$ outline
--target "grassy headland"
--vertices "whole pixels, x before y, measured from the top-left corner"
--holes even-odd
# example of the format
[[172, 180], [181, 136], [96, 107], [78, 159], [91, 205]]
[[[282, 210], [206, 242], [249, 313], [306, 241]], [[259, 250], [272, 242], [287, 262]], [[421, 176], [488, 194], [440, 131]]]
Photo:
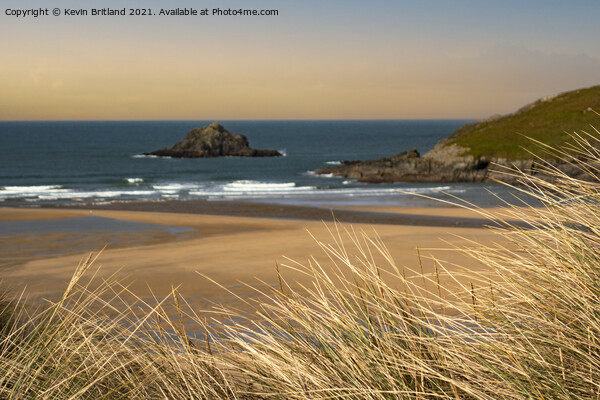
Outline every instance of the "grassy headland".
[[[595, 131], [592, 125], [597, 122], [600, 108], [600, 86], [577, 90], [538, 100], [509, 115], [492, 117], [485, 120], [463, 126], [449, 136], [441, 140], [428, 152], [421, 157], [416, 148], [375, 160], [345, 162], [340, 166], [320, 168], [317, 173], [356, 179], [362, 182], [376, 183], [387, 182], [469, 182], [502, 181], [514, 184], [519, 182], [517, 170], [526, 171], [530, 174], [539, 174], [538, 161], [545, 160], [572, 178], [594, 180], [595, 177], [570, 164], [569, 158], [582, 156], [574, 146], [578, 136], [583, 137]], [[592, 140], [588, 143], [597, 149], [600, 145], [597, 140]], [[545, 180], [554, 180], [553, 174], [546, 174]], [[561, 152], [551, 151], [561, 147]]]
[[567, 92], [539, 100], [522, 108], [516, 112], [505, 116], [498, 116], [485, 120], [463, 126], [446, 139], [446, 145], [455, 144], [470, 149], [463, 155], [472, 155], [476, 159], [483, 157], [505, 158], [515, 160], [532, 158], [530, 152], [540, 155], [540, 147], [530, 139], [533, 139], [553, 147], [562, 146], [566, 143], [572, 143], [571, 135], [575, 132], [588, 131], [591, 125], [597, 122], [599, 116], [593, 111], [600, 112], [600, 85], [594, 87]]

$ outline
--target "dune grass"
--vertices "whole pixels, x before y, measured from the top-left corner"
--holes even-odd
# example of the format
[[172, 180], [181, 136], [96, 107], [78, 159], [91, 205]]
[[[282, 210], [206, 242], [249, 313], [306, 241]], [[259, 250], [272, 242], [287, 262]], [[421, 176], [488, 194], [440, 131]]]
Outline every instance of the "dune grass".
[[[488, 267], [480, 272], [457, 272], [439, 260], [420, 259], [435, 264], [435, 272], [427, 275], [419, 264], [411, 269], [398, 266], [376, 234], [359, 233], [344, 225], [334, 225], [329, 240], [314, 239], [326, 256], [303, 263], [290, 262], [276, 268], [279, 286], [265, 290], [255, 287], [261, 302], [239, 299], [244, 310], [214, 308], [219, 323], [187, 305], [174, 288], [171, 297], [150, 304], [138, 299], [131, 303], [131, 293], [114, 278], [97, 283], [94, 277], [92, 257], [78, 267], [62, 298], [42, 310], [31, 311], [18, 303], [3, 302], [0, 322], [0, 398], [109, 399], [600, 399], [600, 182], [574, 180], [555, 169], [553, 182], [542, 181], [531, 175], [520, 174], [522, 195], [539, 199], [542, 207], [507, 207], [506, 221], [491, 218], [500, 239], [494, 244], [471, 244], [457, 249]], [[596, 176], [600, 154], [588, 142], [599, 133], [574, 135], [570, 149], [548, 150]], [[303, 287], [286, 280], [286, 269], [309, 275], [312, 284]], [[183, 320], [193, 320], [197, 328], [190, 332]], [[574, 149], [580, 157], [571, 158]]]

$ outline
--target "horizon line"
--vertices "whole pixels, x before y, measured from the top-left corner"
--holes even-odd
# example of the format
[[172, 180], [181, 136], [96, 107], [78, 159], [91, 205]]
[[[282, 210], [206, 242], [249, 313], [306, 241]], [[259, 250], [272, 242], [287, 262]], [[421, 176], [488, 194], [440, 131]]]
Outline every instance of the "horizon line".
[[55, 119], [8, 120], [4, 120], [0, 119], [0, 123], [9, 122], [183, 122], [206, 121], [221, 122], [219, 121], [238, 122], [280, 122], [290, 121], [288, 122], [303, 121], [309, 122], [314, 121], [414, 121], [437, 120], [457, 121], [470, 120], [477, 121], [483, 118], [460, 118], [330, 118], [284, 119], [280, 118], [274, 119], [229, 119], [225, 118], [207, 119]]

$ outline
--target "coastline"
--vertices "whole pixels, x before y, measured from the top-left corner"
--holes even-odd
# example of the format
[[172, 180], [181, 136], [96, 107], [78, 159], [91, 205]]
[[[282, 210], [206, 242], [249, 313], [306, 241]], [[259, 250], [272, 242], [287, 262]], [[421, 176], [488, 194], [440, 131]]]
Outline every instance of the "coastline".
[[[462, 207], [450, 206], [441, 202], [439, 207], [377, 206], [345, 206], [323, 203], [315, 206], [293, 205], [277, 203], [250, 201], [211, 201], [202, 199], [191, 200], [143, 201], [115, 202], [105, 204], [89, 205], [65, 205], [57, 207], [44, 207], [40, 209], [130, 211], [157, 212], [229, 216], [307, 221], [319, 221], [332, 222], [334, 219], [344, 223], [357, 223], [383, 225], [393, 225], [473, 227], [482, 227], [489, 224], [489, 220], [483, 217], [476, 212]], [[503, 207], [491, 207], [484, 209], [494, 213]]]
[[[92, 231], [85, 235], [75, 233], [81, 243], [69, 251], [64, 231], [51, 232], [28, 241], [16, 234], [0, 249], [4, 260], [10, 258], [10, 263], [1, 267], [5, 286], [15, 294], [24, 290], [32, 300], [57, 297], [64, 289], [78, 264], [92, 252], [103, 250], [94, 266], [99, 267], [96, 278], [107, 279], [115, 274], [137, 296], [143, 299], [168, 296], [172, 286], [177, 287], [184, 298], [199, 308], [206, 308], [212, 303], [237, 302], [227, 289], [249, 296], [254, 294], [245, 291], [243, 283], [277, 286], [275, 263], [279, 263], [288, 281], [306, 285], [306, 277], [293, 271], [294, 262], [307, 263], [312, 256], [328, 265], [328, 260], [321, 259], [322, 252], [315, 240], [332, 244], [335, 229], [330, 210], [251, 203], [209, 204], [197, 202], [164, 202], [160, 204], [124, 203], [90, 209], [60, 208], [27, 209], [23, 208], [0, 208], [0, 223], [11, 221], [48, 221], [61, 222], [92, 216], [99, 219], [137, 224], [152, 224], [153, 229], [142, 228], [128, 232], [112, 232], [109, 236], [96, 234]], [[496, 237], [492, 230], [483, 228], [481, 217], [472, 211], [453, 207], [427, 208], [369, 207], [368, 210], [334, 209], [334, 215], [342, 222], [338, 227], [364, 233], [372, 237], [377, 234], [388, 248], [398, 267], [412, 269], [419, 265], [416, 248], [420, 249], [425, 273], [434, 273], [434, 264], [428, 257], [444, 260], [444, 267], [456, 270], [456, 265], [471, 269], [483, 268], [467, 257], [449, 249], [472, 240], [490, 244]], [[55, 254], [35, 254], [51, 243], [66, 250]], [[172, 227], [185, 228], [182, 232], [168, 231]], [[19, 250], [7, 257], [8, 248]], [[130, 240], [135, 235], [139, 236], [137, 242]], [[111, 240], [105, 249], [107, 236]], [[217, 282], [221, 287], [201, 276]], [[386, 218], [388, 223], [379, 223]]]

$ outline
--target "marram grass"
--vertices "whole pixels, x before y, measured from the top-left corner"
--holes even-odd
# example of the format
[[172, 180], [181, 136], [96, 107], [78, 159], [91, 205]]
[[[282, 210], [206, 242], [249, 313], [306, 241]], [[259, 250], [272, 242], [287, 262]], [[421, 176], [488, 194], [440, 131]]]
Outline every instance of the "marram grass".
[[[488, 267], [483, 272], [451, 272], [440, 260], [419, 260], [435, 263], [435, 272], [427, 275], [419, 264], [412, 270], [398, 266], [380, 239], [336, 224], [327, 243], [315, 239], [327, 257], [277, 267], [278, 286], [265, 291], [255, 286], [262, 300], [245, 304], [246, 310], [215, 309], [221, 316], [218, 324], [186, 304], [174, 288], [170, 299], [157, 300], [152, 304], [129, 300], [133, 295], [114, 278], [92, 286], [80, 279], [91, 274], [92, 258], [79, 265], [62, 299], [42, 310], [33, 312], [18, 303], [2, 302], [0, 310], [0, 398], [5, 399], [383, 399], [600, 399], [600, 181], [577, 181], [552, 170], [556, 179], [550, 183], [519, 172], [522, 195], [538, 198], [541, 207], [507, 207], [506, 220], [493, 220], [500, 239], [494, 244], [480, 245], [472, 243], [461, 251]], [[600, 154], [589, 144], [590, 134], [573, 135], [574, 148], [565, 151], [548, 149], [596, 177], [599, 171]], [[303, 286], [286, 281], [286, 269], [310, 276], [311, 283]], [[184, 321], [193, 321], [197, 328], [191, 333]]]

